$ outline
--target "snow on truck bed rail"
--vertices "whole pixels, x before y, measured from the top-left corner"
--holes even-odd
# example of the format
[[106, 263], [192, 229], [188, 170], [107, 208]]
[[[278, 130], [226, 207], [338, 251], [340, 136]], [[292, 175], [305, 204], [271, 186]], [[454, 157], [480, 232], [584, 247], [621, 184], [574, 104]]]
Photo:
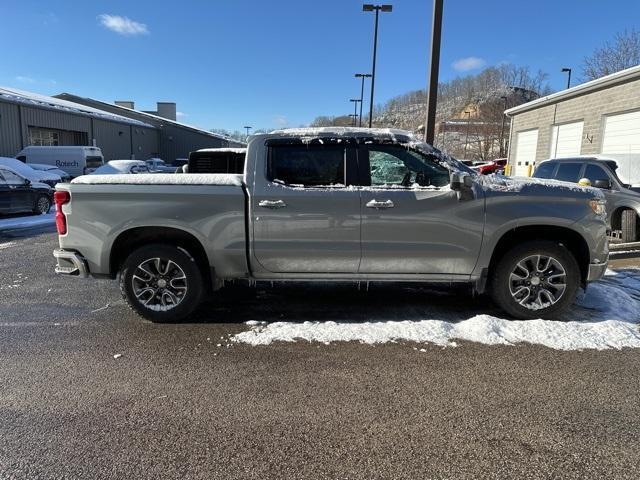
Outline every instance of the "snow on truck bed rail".
[[155, 173], [153, 174], [125, 174], [103, 175], [88, 175], [77, 177], [70, 182], [73, 184], [121, 184], [126, 185], [130, 184], [145, 185], [204, 185], [227, 186], [242, 186], [243, 175], [237, 174], [191, 174]]

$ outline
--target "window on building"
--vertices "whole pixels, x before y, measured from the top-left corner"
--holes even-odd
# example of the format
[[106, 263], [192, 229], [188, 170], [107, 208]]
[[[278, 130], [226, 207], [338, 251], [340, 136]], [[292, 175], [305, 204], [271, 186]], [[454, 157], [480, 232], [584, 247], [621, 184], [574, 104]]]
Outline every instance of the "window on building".
[[29, 137], [30, 145], [41, 146], [56, 146], [60, 145], [60, 135], [58, 131], [29, 127]]

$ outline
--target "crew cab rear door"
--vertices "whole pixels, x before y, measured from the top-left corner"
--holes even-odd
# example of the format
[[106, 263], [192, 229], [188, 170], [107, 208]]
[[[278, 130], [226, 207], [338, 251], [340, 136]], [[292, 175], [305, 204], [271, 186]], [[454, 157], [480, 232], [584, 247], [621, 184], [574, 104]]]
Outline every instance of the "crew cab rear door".
[[265, 172], [256, 172], [251, 209], [253, 232], [253, 254], [258, 263], [268, 272], [281, 273], [357, 273], [360, 260], [360, 192], [350, 186], [357, 175], [355, 145], [345, 141], [316, 140], [310, 143], [293, 140], [273, 139], [267, 142], [266, 152], [267, 158]]
[[480, 252], [484, 225], [484, 197], [458, 200], [458, 193], [449, 189], [449, 171], [432, 157], [397, 144], [366, 144], [359, 147], [358, 159], [361, 166], [360, 177], [365, 179], [362, 189], [362, 258], [359, 272], [369, 274], [392, 274], [467, 275], [472, 272]]

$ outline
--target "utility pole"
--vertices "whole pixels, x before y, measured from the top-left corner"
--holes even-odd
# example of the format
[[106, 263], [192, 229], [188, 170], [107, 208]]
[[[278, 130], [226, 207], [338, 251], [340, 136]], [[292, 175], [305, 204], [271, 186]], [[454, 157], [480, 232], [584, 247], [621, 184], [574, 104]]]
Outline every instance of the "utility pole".
[[427, 107], [424, 138], [426, 143], [433, 145], [435, 134], [435, 128], [439, 71], [441, 42], [443, 7], [443, 0], [434, 0], [433, 6], [432, 29], [430, 66], [427, 93]]
[[357, 125], [358, 111], [358, 102], [362, 102], [361, 101], [360, 99], [349, 99], [351, 100], [349, 101], [354, 103], [354, 125], [352, 126], [356, 126]]
[[359, 127], [362, 127], [362, 114], [363, 102], [364, 86], [365, 78], [370, 78], [373, 76], [370, 74], [356, 73], [355, 76], [357, 78], [361, 78], [361, 87], [360, 104], [359, 123]]
[[249, 136], [249, 132], [252, 127], [253, 126], [243, 126], [245, 127], [242, 127], [246, 129], [246, 133], [247, 137]]
[[507, 96], [500, 96], [502, 97], [500, 98], [504, 100], [504, 105], [502, 115], [501, 133], [500, 136], [500, 146], [499, 150], [500, 158], [504, 158], [504, 140], [505, 118], [505, 112], [507, 108], [507, 100], [508, 100]]
[[372, 128], [372, 122], [374, 102], [374, 92], [376, 68], [377, 44], [378, 33], [379, 13], [380, 11], [385, 12], [391, 12], [393, 7], [390, 5], [381, 5], [363, 4], [363, 11], [367, 12], [371, 11], [375, 11], [374, 41], [371, 83], [371, 90], [369, 112], [369, 128]]
[[465, 111], [464, 114], [468, 115], [467, 127], [466, 132], [465, 138], [465, 142], [463, 158], [465, 160], [467, 160], [466, 156], [468, 141], [469, 132], [470, 128], [470, 118], [471, 112], [469, 111]]

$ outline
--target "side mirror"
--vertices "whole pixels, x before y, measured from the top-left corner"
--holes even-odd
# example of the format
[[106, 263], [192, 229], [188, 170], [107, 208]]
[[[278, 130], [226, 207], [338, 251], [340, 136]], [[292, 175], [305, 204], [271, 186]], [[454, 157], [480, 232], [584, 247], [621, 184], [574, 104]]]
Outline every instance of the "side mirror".
[[593, 184], [594, 187], [602, 189], [611, 189], [612, 187], [612, 182], [609, 180], [596, 180]]

